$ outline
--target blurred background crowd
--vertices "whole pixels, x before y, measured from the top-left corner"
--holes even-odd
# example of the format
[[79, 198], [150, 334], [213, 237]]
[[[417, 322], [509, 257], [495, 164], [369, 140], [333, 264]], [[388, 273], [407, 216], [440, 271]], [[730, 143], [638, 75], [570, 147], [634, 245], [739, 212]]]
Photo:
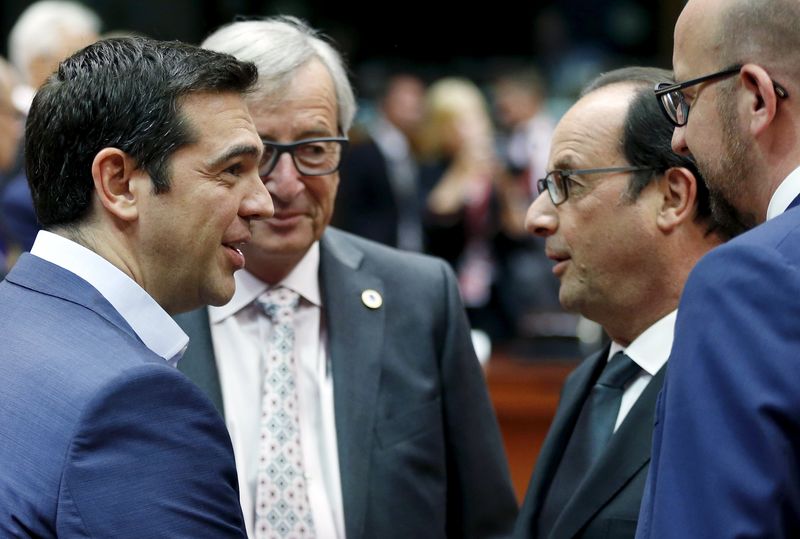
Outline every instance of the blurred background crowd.
[[342, 171], [333, 225], [389, 245], [442, 257], [454, 267], [481, 354], [487, 356], [490, 347], [512, 348], [516, 356], [576, 357], [595, 348], [603, 337], [598, 327], [560, 309], [557, 283], [543, 249], [543, 240], [525, 233], [524, 215], [536, 191], [536, 180], [545, 176], [551, 131], [561, 114], [573, 103], [581, 86], [600, 72], [628, 64], [670, 66], [672, 24], [681, 8], [681, 0], [568, 0], [522, 3], [500, 0], [480, 10], [415, 1], [369, 7], [318, 1], [214, 0], [86, 0], [82, 2], [4, 0], [0, 9], [0, 50], [8, 62], [0, 60], [0, 274], [11, 266], [19, 253], [29, 249], [38, 231], [20, 155], [25, 116], [33, 94], [62, 59], [83, 46], [105, 36], [131, 33], [198, 43], [212, 30], [236, 17], [288, 14], [302, 17], [328, 34], [345, 54], [359, 99], [359, 111]]

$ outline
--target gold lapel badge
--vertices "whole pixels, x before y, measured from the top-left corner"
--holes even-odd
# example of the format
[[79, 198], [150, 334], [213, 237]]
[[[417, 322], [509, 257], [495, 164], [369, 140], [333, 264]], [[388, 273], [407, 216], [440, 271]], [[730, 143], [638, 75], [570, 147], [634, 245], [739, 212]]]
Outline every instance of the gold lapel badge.
[[375, 290], [371, 289], [367, 289], [362, 292], [361, 297], [363, 304], [367, 307], [371, 309], [377, 309], [381, 307], [383, 302], [382, 296]]

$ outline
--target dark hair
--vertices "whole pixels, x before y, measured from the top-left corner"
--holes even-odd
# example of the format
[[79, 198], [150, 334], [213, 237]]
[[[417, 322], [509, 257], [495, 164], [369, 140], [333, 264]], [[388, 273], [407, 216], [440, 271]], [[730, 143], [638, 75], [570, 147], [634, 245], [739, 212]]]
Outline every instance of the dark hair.
[[653, 93], [654, 85], [663, 82], [673, 83], [672, 71], [657, 68], [643, 67], [627, 67], [604, 73], [589, 83], [582, 93], [584, 95], [602, 87], [620, 83], [633, 84], [637, 86], [635, 95], [630, 104], [624, 121], [621, 148], [622, 153], [630, 165], [652, 167], [652, 171], [643, 171], [632, 174], [629, 186], [628, 193], [632, 200], [636, 200], [647, 185], [671, 168], [680, 167], [688, 169], [695, 177], [697, 181], [696, 220], [707, 223], [709, 232], [719, 232], [717, 223], [712, 219], [708, 189], [692, 157], [674, 153], [671, 146], [673, 127], [663, 114]]
[[189, 94], [201, 92], [247, 92], [258, 78], [254, 64], [239, 61], [230, 55], [209, 51], [178, 42], [161, 42], [141, 37], [103, 39], [83, 49], [64, 61], [35, 95], [27, 121], [25, 150], [27, 174], [38, 219], [43, 228], [77, 223], [88, 214], [94, 187], [91, 172], [93, 158], [102, 148], [115, 147], [127, 153], [150, 175], [156, 193], [167, 192], [170, 186], [169, 159], [175, 151], [194, 140], [190, 119], [181, 114], [181, 100]]

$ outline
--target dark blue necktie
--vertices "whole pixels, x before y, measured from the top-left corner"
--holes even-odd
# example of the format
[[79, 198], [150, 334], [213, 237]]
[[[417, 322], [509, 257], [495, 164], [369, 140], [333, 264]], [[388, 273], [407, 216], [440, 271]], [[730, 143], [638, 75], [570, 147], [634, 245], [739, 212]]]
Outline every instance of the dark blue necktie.
[[798, 195], [790, 204], [787, 209], [787, 211], [799, 205], [800, 205], [800, 195]]
[[546, 537], [563, 509], [575, 491], [603, 452], [612, 436], [625, 386], [640, 372], [641, 368], [622, 352], [617, 352], [607, 363], [585, 401], [547, 494], [538, 523], [539, 537]]

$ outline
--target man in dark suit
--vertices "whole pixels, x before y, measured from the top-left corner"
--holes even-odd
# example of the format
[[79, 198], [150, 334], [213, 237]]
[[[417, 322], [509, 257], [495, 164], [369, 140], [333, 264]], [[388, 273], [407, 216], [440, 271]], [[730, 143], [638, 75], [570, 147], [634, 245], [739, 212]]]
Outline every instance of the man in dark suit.
[[249, 220], [272, 215], [272, 205], [257, 172], [262, 148], [242, 96], [256, 80], [256, 67], [227, 56], [185, 45], [136, 38], [100, 41], [65, 60], [36, 95], [28, 118], [26, 144], [27, 171], [37, 215], [42, 227], [29, 254], [23, 255], [0, 286], [0, 379], [0, 535], [6, 537], [244, 537], [231, 442], [211, 402], [174, 367], [189, 339], [168, 315], [209, 303], [224, 304], [233, 294], [233, 272], [245, 264], [239, 245], [249, 238]]
[[606, 73], [590, 84], [579, 101], [565, 114], [554, 132], [547, 177], [539, 183], [540, 194], [529, 209], [525, 226], [534, 234], [546, 238], [546, 252], [556, 263], [552, 271], [560, 278], [559, 300], [568, 311], [577, 312], [603, 326], [612, 343], [585, 360], [567, 379], [556, 414], [537, 462], [514, 533], [517, 538], [633, 538], [648, 467], [653, 413], [669, 353], [677, 303], [685, 279], [695, 262], [727, 235], [711, 220], [708, 195], [691, 159], [673, 154], [670, 148], [671, 128], [650, 95], [654, 84], [671, 80], [668, 71], [651, 68], [627, 68]]
[[[510, 533], [516, 511], [498, 428], [470, 339], [470, 332], [453, 275], [445, 263], [425, 256], [401, 252], [328, 227], [338, 182], [337, 168], [356, 106], [343, 64], [334, 49], [296, 18], [280, 18], [235, 23], [212, 34], [203, 46], [252, 60], [259, 68], [259, 91], [249, 96], [250, 110], [266, 149], [261, 173], [276, 206], [275, 216], [254, 228], [253, 242], [247, 247], [248, 269], [236, 274], [238, 290], [230, 304], [179, 319], [185, 329], [200, 338], [190, 347], [180, 367], [218, 401], [231, 434], [240, 478], [243, 511], [252, 537], [264, 537], [281, 530], [300, 536], [363, 538], [496, 537]], [[264, 488], [271, 478], [286, 489]]]
[[424, 248], [423, 231], [423, 214], [425, 193], [420, 181], [419, 170], [413, 140], [419, 130], [424, 114], [425, 85], [415, 75], [398, 73], [389, 77], [378, 101], [378, 114], [361, 140], [352, 145], [344, 159], [340, 173], [343, 180], [338, 190], [336, 209], [333, 218], [334, 226], [362, 237], [405, 250], [420, 252]]
[[800, 3], [792, 0], [689, 0], [676, 24], [673, 58], [677, 85], [657, 89], [658, 101], [675, 126], [673, 149], [682, 154], [692, 153], [709, 185], [713, 210], [731, 208], [741, 226], [759, 225], [704, 258], [692, 272], [681, 300], [669, 372], [657, 411], [651, 471], [637, 537], [800, 537], [800, 341], [800, 211], [793, 209], [800, 201], [800, 61], [795, 53], [800, 45]]

